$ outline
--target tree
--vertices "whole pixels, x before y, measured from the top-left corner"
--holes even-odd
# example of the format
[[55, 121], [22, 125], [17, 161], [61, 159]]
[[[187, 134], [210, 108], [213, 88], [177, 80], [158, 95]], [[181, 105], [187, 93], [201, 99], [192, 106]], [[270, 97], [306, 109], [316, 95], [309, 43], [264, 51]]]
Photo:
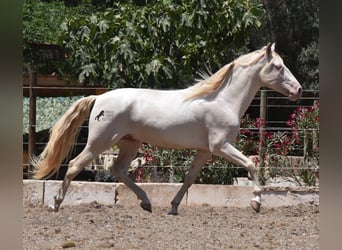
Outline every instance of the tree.
[[[66, 17], [87, 13], [95, 9], [88, 5], [83, 5], [76, 7], [67, 6], [61, 1], [51, 1], [29, 0], [25, 0], [23, 4], [23, 48], [24, 68], [30, 67], [41, 73], [47, 73], [67, 71], [67, 66], [71, 66], [60, 60], [54, 60], [57, 58], [52, 58], [48, 51], [45, 49], [48, 47], [53, 47], [59, 50], [60, 55], [64, 53], [63, 46], [58, 47], [59, 37], [61, 32], [60, 25]], [[65, 55], [61, 55], [56, 57], [59, 58]], [[70, 68], [68, 72], [73, 72]]]
[[153, 1], [139, 6], [134, 1], [115, 2], [111, 8], [94, 12], [90, 15], [80, 15], [67, 18], [63, 23], [61, 41], [70, 52], [70, 62], [76, 70], [80, 82], [101, 84], [115, 88], [122, 87], [180, 88], [206, 63], [215, 70], [227, 63], [244, 50], [251, 29], [261, 26], [260, 18], [263, 12], [262, 6], [252, 1], [217, 1], [191, 0], [179, 2], [164, 0], [162, 1]]
[[[240, 54], [257, 49], [269, 42], [276, 42], [278, 51], [290, 69], [306, 89], [318, 89], [319, 72], [318, 67], [318, 13], [319, 9], [318, 0], [282, 0], [276, 1], [264, 0], [222, 1], [193, 0], [179, 1], [163, 0], [159, 1], [131, 0], [99, 0], [66, 0], [62, 1], [25, 0], [23, 10], [24, 59], [26, 64], [34, 65], [39, 71], [63, 73], [67, 77], [80, 80], [85, 84], [94, 83], [114, 87], [131, 87], [175, 88], [181, 87], [200, 69], [205, 68], [205, 64], [214, 71]], [[68, 58], [62, 62], [47, 60], [46, 55], [31, 44], [59, 44], [63, 49], [69, 48]]]
[[318, 90], [319, 74], [319, 52], [318, 48], [319, 26], [319, 0], [304, 0], [300, 1], [292, 0], [280, 0], [276, 1], [268, 0], [262, 0], [266, 10], [266, 14], [262, 22], [263, 24], [261, 30], [262, 35], [256, 33], [258, 42], [262, 44], [268, 41], [274, 41], [277, 45], [277, 49], [290, 69], [302, 84], [305, 89], [314, 89]]

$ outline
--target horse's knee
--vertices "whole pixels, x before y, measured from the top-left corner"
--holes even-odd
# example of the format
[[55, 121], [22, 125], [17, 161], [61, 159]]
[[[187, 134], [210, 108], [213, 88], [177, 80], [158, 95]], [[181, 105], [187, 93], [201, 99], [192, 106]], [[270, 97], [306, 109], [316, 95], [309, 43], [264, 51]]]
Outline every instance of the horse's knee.
[[80, 173], [83, 168], [83, 166], [76, 165], [72, 163], [70, 164], [69, 164], [65, 177], [68, 179], [72, 179], [76, 177], [76, 175]]
[[250, 161], [247, 165], [246, 168], [248, 172], [249, 175], [247, 176], [252, 179], [253, 179], [257, 173], [257, 169], [254, 163], [252, 162], [254, 161]]

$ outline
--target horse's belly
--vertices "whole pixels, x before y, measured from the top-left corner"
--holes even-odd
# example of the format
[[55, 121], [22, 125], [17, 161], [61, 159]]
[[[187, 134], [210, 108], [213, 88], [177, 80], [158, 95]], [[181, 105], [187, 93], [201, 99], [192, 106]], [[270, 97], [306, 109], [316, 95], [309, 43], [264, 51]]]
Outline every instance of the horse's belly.
[[208, 148], [208, 142], [207, 135], [203, 129], [196, 128], [192, 128], [180, 129], [170, 128], [163, 130], [152, 128], [145, 127], [145, 128], [139, 131], [139, 133], [134, 133], [133, 137], [141, 141], [154, 145], [167, 148]]

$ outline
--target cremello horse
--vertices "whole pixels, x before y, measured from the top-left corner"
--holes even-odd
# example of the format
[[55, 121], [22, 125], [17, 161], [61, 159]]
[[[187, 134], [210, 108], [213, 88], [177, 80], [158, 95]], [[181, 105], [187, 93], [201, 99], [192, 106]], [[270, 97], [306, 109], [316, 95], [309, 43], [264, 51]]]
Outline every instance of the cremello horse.
[[119, 146], [119, 156], [111, 168], [111, 172], [133, 191], [141, 201], [141, 207], [148, 211], [152, 211], [150, 200], [144, 190], [133, 182], [127, 175], [128, 167], [143, 142], [167, 148], [197, 148], [197, 153], [188, 172], [185, 177], [184, 183], [172, 201], [170, 214], [176, 215], [181, 200], [200, 172], [202, 167], [213, 154], [223, 157], [227, 160], [243, 166], [247, 169], [254, 182], [253, 198], [250, 205], [259, 213], [261, 202], [261, 190], [259, 186], [257, 170], [253, 162], [232, 145], [238, 133], [241, 118], [259, 89], [264, 86], [281, 93], [293, 101], [298, 99], [301, 95], [301, 86], [294, 76], [284, 64], [282, 59], [274, 50], [274, 44], [269, 44], [261, 49], [242, 56], [230, 63], [224, 66], [216, 72], [188, 88], [176, 90], [129, 89], [124, 88], [110, 91], [101, 95], [84, 97], [74, 103], [71, 107], [52, 128], [49, 141], [46, 147], [39, 157], [32, 161], [36, 168], [35, 178], [39, 179], [50, 176], [58, 171], [61, 163], [71, 149], [81, 125], [90, 113], [88, 141], [84, 149], [77, 157], [70, 161], [63, 183], [55, 198], [54, 208], [57, 212], [72, 179], [100, 153], [115, 144]]

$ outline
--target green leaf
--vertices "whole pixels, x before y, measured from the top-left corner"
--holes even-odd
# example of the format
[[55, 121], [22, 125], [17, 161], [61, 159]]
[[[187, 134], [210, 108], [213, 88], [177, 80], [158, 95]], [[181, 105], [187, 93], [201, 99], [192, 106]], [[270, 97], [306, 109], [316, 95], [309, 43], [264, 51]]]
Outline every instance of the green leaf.
[[101, 20], [98, 24], [98, 26], [100, 30], [101, 33], [105, 33], [108, 29], [109, 27], [108, 23], [110, 23], [106, 20]]

